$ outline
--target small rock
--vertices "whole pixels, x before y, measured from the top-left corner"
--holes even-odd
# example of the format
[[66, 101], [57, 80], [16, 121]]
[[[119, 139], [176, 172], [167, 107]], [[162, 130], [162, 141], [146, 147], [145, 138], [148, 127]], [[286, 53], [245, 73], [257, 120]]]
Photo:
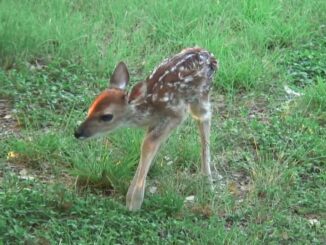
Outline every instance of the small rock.
[[289, 236], [287, 232], [282, 232], [282, 234], [281, 234], [283, 239], [286, 240], [290, 239], [289, 238]]
[[33, 65], [30, 65], [29, 67], [30, 71], [35, 71], [36, 69], [37, 68]]
[[300, 96], [303, 94], [296, 92], [290, 88], [286, 85], [284, 87], [285, 92], [289, 95], [292, 96]]
[[308, 221], [311, 226], [320, 226], [320, 221], [316, 219], [309, 219]]
[[185, 200], [186, 203], [193, 203], [195, 199], [195, 196], [193, 195], [186, 197]]
[[22, 176], [26, 176], [27, 174], [27, 170], [25, 169], [23, 169], [18, 173]]
[[5, 119], [11, 119], [12, 117], [12, 115], [8, 114], [9, 115], [5, 115], [4, 118]]
[[149, 191], [151, 194], [155, 194], [157, 191], [157, 187], [155, 186], [151, 186], [150, 188], [149, 186]]
[[26, 175], [28, 174], [26, 169], [22, 169], [19, 173], [21, 179], [28, 180], [32, 180], [35, 178], [32, 176]]

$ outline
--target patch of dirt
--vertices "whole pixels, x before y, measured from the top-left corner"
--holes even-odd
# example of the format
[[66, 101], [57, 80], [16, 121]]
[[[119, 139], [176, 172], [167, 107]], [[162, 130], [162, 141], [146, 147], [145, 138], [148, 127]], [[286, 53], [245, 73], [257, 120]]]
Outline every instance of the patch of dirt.
[[0, 138], [5, 138], [3, 137], [17, 133], [18, 133], [19, 129], [19, 124], [17, 120], [14, 115], [14, 110], [13, 112], [12, 107], [10, 101], [7, 99], [1, 98], [0, 101]]
[[251, 187], [252, 189], [250, 176], [249, 176], [244, 172], [238, 171], [240, 172], [233, 172], [229, 178], [228, 187], [229, 192], [233, 194], [238, 200], [238, 202], [242, 202], [246, 195], [251, 189]]
[[64, 184], [67, 188], [73, 188], [75, 185], [75, 178], [67, 173], [68, 172], [63, 171], [59, 174], [54, 174], [52, 170], [50, 169], [40, 169], [42, 170], [32, 168], [23, 163], [15, 163], [11, 161], [6, 161], [0, 172], [0, 181], [1, 183], [3, 177], [1, 173], [5, 174], [6, 173], [11, 173], [17, 176], [19, 179], [24, 180], [36, 180], [42, 182], [40, 183], [49, 184], [55, 184], [60, 183]]
[[[64, 183], [67, 188], [74, 188], [76, 185], [76, 178], [68, 174], [67, 171], [61, 171], [60, 173], [56, 173], [49, 167], [44, 167], [41, 169], [35, 167], [27, 164], [26, 159], [18, 153], [12, 151], [4, 153], [7, 159], [0, 163], [0, 186], [6, 174], [11, 174], [16, 175], [19, 179], [24, 180], [36, 180], [46, 184], [51, 184]], [[18, 121], [10, 99], [6, 98], [0, 97], [0, 139], [4, 139], [10, 136], [19, 136], [20, 126], [19, 121]], [[41, 67], [42, 65], [40, 61], [36, 61], [37, 69]]]
[[[266, 97], [250, 94], [243, 94], [239, 93], [234, 99], [230, 105], [229, 99], [224, 96], [220, 94], [213, 96], [211, 100], [212, 104], [213, 110], [218, 116], [222, 121], [231, 118], [237, 118], [240, 120], [251, 120], [255, 119], [265, 124], [269, 124], [269, 118], [271, 111], [269, 107], [268, 108], [269, 103]], [[247, 110], [247, 114], [245, 117], [241, 110]]]

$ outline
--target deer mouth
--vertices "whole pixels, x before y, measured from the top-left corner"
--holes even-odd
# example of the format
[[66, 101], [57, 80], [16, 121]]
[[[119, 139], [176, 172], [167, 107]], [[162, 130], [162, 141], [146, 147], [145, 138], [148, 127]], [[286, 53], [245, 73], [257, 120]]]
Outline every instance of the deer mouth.
[[75, 138], [79, 140], [85, 140], [90, 139], [99, 138], [106, 135], [108, 133], [104, 132], [101, 132], [91, 133], [87, 130], [83, 129], [82, 127], [78, 127], [75, 131], [74, 134]]
[[74, 133], [75, 138], [81, 140], [88, 138], [89, 137], [85, 137], [81, 130], [78, 128], [77, 128]]

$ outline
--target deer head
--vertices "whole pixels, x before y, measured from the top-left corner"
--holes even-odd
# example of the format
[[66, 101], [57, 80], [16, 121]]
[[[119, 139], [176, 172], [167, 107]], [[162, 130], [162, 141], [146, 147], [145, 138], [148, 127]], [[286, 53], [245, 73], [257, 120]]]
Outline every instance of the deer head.
[[[75, 137], [81, 139], [97, 136], [111, 131], [128, 123], [129, 120], [132, 116], [132, 112], [130, 105], [133, 101], [141, 96], [141, 88], [129, 95], [126, 91], [126, 88], [129, 81], [129, 73], [126, 65], [121, 61], [116, 67], [110, 79], [108, 89], [99, 94], [90, 107], [88, 113], [86, 120], [75, 130]], [[135, 92], [139, 93], [135, 97]]]

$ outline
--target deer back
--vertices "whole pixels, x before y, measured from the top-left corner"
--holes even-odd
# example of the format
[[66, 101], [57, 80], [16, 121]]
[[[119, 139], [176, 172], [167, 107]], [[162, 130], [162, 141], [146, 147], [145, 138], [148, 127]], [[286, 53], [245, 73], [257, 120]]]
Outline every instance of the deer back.
[[162, 114], [165, 116], [174, 115], [183, 112], [188, 104], [194, 103], [204, 97], [208, 95], [211, 87], [213, 74], [218, 69], [218, 65], [217, 61], [212, 54], [207, 51], [200, 48], [189, 48], [184, 50], [180, 53], [170, 58], [165, 60], [158, 66], [154, 70], [150, 76], [148, 76], [146, 80], [134, 86], [129, 97], [134, 100], [138, 97], [142, 99], [135, 104], [136, 108], [144, 113], [155, 116], [157, 113]]

